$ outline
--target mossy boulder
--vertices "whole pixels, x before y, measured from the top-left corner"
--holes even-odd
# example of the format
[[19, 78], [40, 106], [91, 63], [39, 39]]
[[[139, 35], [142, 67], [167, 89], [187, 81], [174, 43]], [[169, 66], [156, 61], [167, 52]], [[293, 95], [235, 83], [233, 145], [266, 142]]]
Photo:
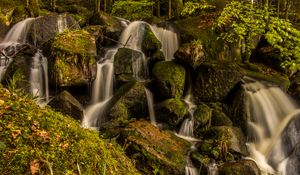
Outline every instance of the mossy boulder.
[[154, 54], [156, 52], [160, 50], [162, 46], [160, 42], [156, 37], [149, 26], [147, 24], [144, 29], [144, 33], [142, 41], [142, 50], [146, 56], [150, 56]]
[[[165, 57], [163, 52], [159, 50], [160, 51], [156, 51], [152, 56], [148, 58], [148, 63], [147, 61], [148, 66], [148, 70], [151, 70], [152, 70], [155, 64], [161, 61], [165, 61]], [[152, 72], [150, 71], [149, 72], [150, 76], [152, 76]]]
[[195, 91], [195, 97], [196, 101], [201, 102], [201, 101], [208, 102], [225, 101], [229, 93], [240, 80], [243, 76], [238, 69], [238, 66], [234, 63], [221, 61], [219, 62], [207, 62], [203, 63], [197, 68], [196, 79], [194, 83]]
[[180, 99], [174, 98], [170, 99], [168, 99], [160, 103], [156, 104], [155, 108], [156, 116], [157, 120], [163, 122], [167, 123], [171, 128], [175, 128], [183, 121], [185, 116], [188, 114], [188, 110], [186, 105], [185, 102]]
[[84, 108], [82, 104], [68, 92], [67, 91], [63, 91], [52, 99], [48, 104], [49, 106], [62, 113], [70, 116], [77, 120], [82, 120]]
[[155, 172], [159, 174], [164, 174], [181, 175], [185, 173], [186, 157], [188, 153], [190, 147], [190, 143], [180, 138], [176, 137], [173, 133], [165, 131], [161, 131], [149, 122], [142, 120], [130, 123], [122, 132], [119, 141], [120, 143], [125, 146], [125, 152], [131, 159], [135, 161], [138, 169], [144, 174], [151, 174]]
[[183, 94], [185, 83], [185, 78], [186, 72], [184, 68], [178, 64], [175, 63], [171, 61], [163, 61], [156, 63], [152, 71], [152, 74], [154, 78], [154, 85], [156, 90], [161, 97], [166, 98], [180, 98]]
[[72, 31], [66, 31], [56, 36], [53, 40], [49, 41], [50, 49], [50, 54], [46, 49], [46, 55], [49, 54], [48, 60], [49, 72], [52, 72], [49, 77], [51, 85], [63, 87], [87, 85], [89, 81], [95, 77], [96, 61], [95, 59], [96, 51], [95, 39], [91, 34], [86, 31], [82, 30], [76, 30]]
[[300, 169], [298, 165], [299, 165], [300, 161], [299, 159], [300, 155], [300, 145], [299, 143], [295, 146], [294, 150], [290, 156], [289, 155], [288, 161], [286, 165], [287, 165], [285, 171], [286, 169], [286, 173], [290, 175], [298, 175], [300, 173]]
[[197, 107], [194, 113], [194, 133], [197, 137], [198, 136], [201, 134], [201, 129], [204, 127], [210, 127], [211, 123], [212, 114], [212, 110], [209, 106], [204, 103], [200, 103]]
[[214, 126], [232, 126], [233, 124], [233, 122], [231, 120], [226, 114], [224, 110], [224, 107], [225, 105], [218, 102], [216, 103], [214, 103], [210, 104], [210, 105], [212, 109], [212, 116], [211, 125]]
[[238, 157], [242, 155], [243, 156], [248, 156], [249, 154], [246, 145], [246, 140], [240, 128], [227, 126], [214, 126], [207, 130], [202, 133], [202, 137], [204, 138], [203, 142], [200, 145], [199, 149], [201, 153], [208, 155], [213, 158], [217, 160], [232, 160], [235, 158], [234, 156]]
[[44, 43], [53, 38], [57, 34], [63, 31], [59, 31], [59, 24], [62, 30], [70, 29], [69, 30], [81, 29], [80, 28], [80, 27], [76, 20], [69, 15], [67, 14], [61, 14], [51, 13], [44, 16], [35, 19], [32, 24], [29, 30], [28, 36], [30, 41], [33, 45], [39, 46]]
[[254, 161], [250, 160], [238, 160], [240, 161], [232, 162], [227, 162], [221, 165], [219, 169], [219, 175], [260, 175], [261, 173], [260, 169], [258, 167]]
[[143, 79], [147, 74], [147, 67], [144, 66], [142, 61], [143, 57], [143, 55], [141, 52], [126, 48], [119, 48], [117, 52], [114, 57], [114, 72], [118, 86], [133, 79]]
[[80, 126], [79, 122], [69, 117], [56, 112], [47, 107], [43, 108], [39, 108], [34, 101], [17, 93], [12, 93], [5, 89], [0, 88], [0, 114], [1, 118], [0, 127], [0, 150], [1, 154], [0, 165], [0, 170], [5, 174], [68, 174], [72, 173], [93, 174], [139, 174], [129, 159], [125, 155], [121, 148], [115, 144], [100, 139], [97, 132], [85, 129]]
[[191, 67], [194, 68], [198, 67], [201, 63], [205, 61], [206, 58], [203, 46], [200, 41], [196, 42], [195, 40], [194, 42], [182, 44], [178, 50], [175, 53], [174, 58], [175, 56], [175, 61], [177, 62]]

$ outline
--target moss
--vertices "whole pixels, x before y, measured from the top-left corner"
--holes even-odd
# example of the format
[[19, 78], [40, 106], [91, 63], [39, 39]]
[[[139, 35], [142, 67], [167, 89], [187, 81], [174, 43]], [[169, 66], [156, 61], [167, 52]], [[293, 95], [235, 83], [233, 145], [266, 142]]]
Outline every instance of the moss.
[[204, 103], [200, 103], [197, 107], [196, 111], [194, 113], [195, 123], [196, 127], [202, 127], [208, 124], [210, 124], [211, 119], [212, 115], [212, 111], [209, 106]]
[[157, 90], [163, 97], [172, 98], [179, 98], [182, 96], [184, 88], [185, 82], [185, 76], [186, 72], [184, 68], [178, 64], [175, 63], [171, 61], [162, 61], [157, 63], [156, 63], [152, 71], [153, 75], [155, 79], [155, 85]]
[[162, 46], [160, 42], [156, 37], [148, 25], [146, 27], [145, 25], [145, 30], [142, 42], [142, 50], [145, 54], [145, 55], [149, 56], [154, 54], [155, 52], [160, 50]]
[[50, 170], [55, 174], [75, 174], [79, 173], [78, 166], [82, 174], [138, 174], [131, 162], [125, 156], [120, 148], [113, 144], [100, 139], [97, 132], [81, 128], [78, 122], [68, 117], [54, 111], [47, 107], [42, 109], [37, 106], [34, 101], [28, 99], [28, 96], [21, 96], [15, 93], [13, 94], [2, 88], [0, 90], [0, 126], [1, 130], [0, 135], [0, 141], [2, 146], [1, 150], [0, 169], [3, 174], [33, 174], [34, 168], [40, 174], [50, 174]]

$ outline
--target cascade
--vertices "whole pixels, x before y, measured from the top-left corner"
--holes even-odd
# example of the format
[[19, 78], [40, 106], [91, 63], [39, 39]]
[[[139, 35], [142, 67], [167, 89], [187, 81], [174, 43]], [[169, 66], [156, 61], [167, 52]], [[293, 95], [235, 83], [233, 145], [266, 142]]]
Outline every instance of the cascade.
[[193, 103], [192, 96], [189, 92], [188, 94], [184, 99], [184, 100], [188, 107], [189, 117], [190, 118], [186, 118], [181, 126], [179, 131], [179, 135], [186, 137], [192, 138], [193, 136], [194, 119], [194, 112], [196, 108], [196, 105]]
[[43, 104], [48, 102], [49, 100], [49, 94], [48, 75], [48, 67], [47, 58], [42, 55], [41, 50], [38, 50], [34, 56], [33, 55], [32, 61], [30, 77], [30, 91], [33, 96], [37, 96], [38, 98], [38, 104], [43, 105]]
[[153, 95], [151, 91], [146, 88], [145, 89], [146, 96], [147, 98], [148, 110], [150, 118], [151, 124], [155, 126], [157, 126], [155, 115], [153, 99]]
[[57, 29], [58, 33], [62, 33], [64, 30], [68, 28], [68, 25], [66, 17], [63, 15], [59, 15], [57, 21]]
[[243, 86], [246, 92], [247, 101], [246, 104], [246, 110], [248, 117], [248, 127], [251, 140], [247, 145], [251, 156], [256, 162], [262, 171], [266, 173], [275, 173], [278, 171], [283, 174], [285, 173], [285, 169], [287, 158], [284, 153], [285, 147], [289, 147], [292, 145], [277, 144], [282, 139], [280, 139], [282, 132], [285, 128], [290, 120], [295, 116], [300, 113], [293, 101], [278, 87], [271, 86], [265, 85], [261, 83], [248, 78]]
[[179, 46], [179, 40], [177, 34], [171, 30], [167, 30], [167, 29], [155, 26], [151, 26], [151, 29], [157, 38], [158, 38], [162, 45], [162, 49], [161, 49], [164, 54], [166, 61], [173, 60], [174, 58], [174, 53], [178, 50]]

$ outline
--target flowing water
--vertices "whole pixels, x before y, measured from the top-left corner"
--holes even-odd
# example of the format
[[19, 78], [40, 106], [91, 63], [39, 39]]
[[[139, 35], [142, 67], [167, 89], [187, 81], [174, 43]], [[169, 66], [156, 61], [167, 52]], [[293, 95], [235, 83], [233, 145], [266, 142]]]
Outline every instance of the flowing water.
[[146, 96], [147, 98], [148, 110], [150, 118], [151, 124], [155, 126], [157, 126], [155, 115], [154, 107], [153, 96], [152, 92], [146, 88], [145, 89]]
[[251, 141], [248, 146], [251, 156], [256, 162], [263, 172], [268, 173], [275, 173], [279, 171], [284, 174], [285, 170], [285, 159], [287, 158], [284, 153], [285, 147], [290, 145], [277, 144], [280, 140], [282, 132], [285, 128], [290, 120], [295, 116], [300, 113], [293, 101], [278, 87], [268, 86], [256, 81], [250, 80], [250, 82], [245, 83], [243, 86], [246, 92], [247, 101], [246, 106], [247, 114], [249, 119], [248, 124]]
[[167, 29], [155, 26], [151, 26], [151, 28], [156, 37], [158, 38], [162, 45], [162, 49], [161, 49], [164, 54], [166, 61], [173, 60], [174, 58], [174, 53], [178, 50], [179, 46], [179, 41], [177, 33]]
[[43, 56], [43, 55], [39, 49], [32, 59], [31, 71], [30, 76], [30, 90], [32, 95], [38, 97], [38, 104], [42, 105], [48, 102], [49, 100], [49, 94], [48, 75], [48, 67], [47, 58]]
[[184, 98], [184, 100], [188, 107], [189, 117], [190, 118], [186, 118], [181, 126], [180, 130], [179, 131], [179, 135], [192, 138], [194, 135], [193, 136], [194, 119], [194, 114], [196, 107], [197, 106], [193, 103], [192, 96], [190, 93]]
[[68, 25], [66, 17], [63, 15], [59, 15], [57, 21], [57, 29], [58, 33], [61, 33], [68, 28]]

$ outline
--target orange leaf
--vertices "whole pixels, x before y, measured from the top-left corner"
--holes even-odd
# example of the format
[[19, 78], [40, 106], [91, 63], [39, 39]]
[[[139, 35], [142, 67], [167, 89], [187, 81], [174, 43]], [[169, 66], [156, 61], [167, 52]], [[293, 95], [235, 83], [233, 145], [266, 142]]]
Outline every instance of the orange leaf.
[[21, 133], [21, 130], [14, 130], [14, 132], [13, 130], [11, 134], [14, 140], [15, 139], [16, 139], [18, 135], [22, 134]]
[[37, 159], [33, 160], [35, 161], [30, 162], [30, 167], [31, 175], [34, 175], [39, 172], [40, 168], [39, 170], [39, 163]]

